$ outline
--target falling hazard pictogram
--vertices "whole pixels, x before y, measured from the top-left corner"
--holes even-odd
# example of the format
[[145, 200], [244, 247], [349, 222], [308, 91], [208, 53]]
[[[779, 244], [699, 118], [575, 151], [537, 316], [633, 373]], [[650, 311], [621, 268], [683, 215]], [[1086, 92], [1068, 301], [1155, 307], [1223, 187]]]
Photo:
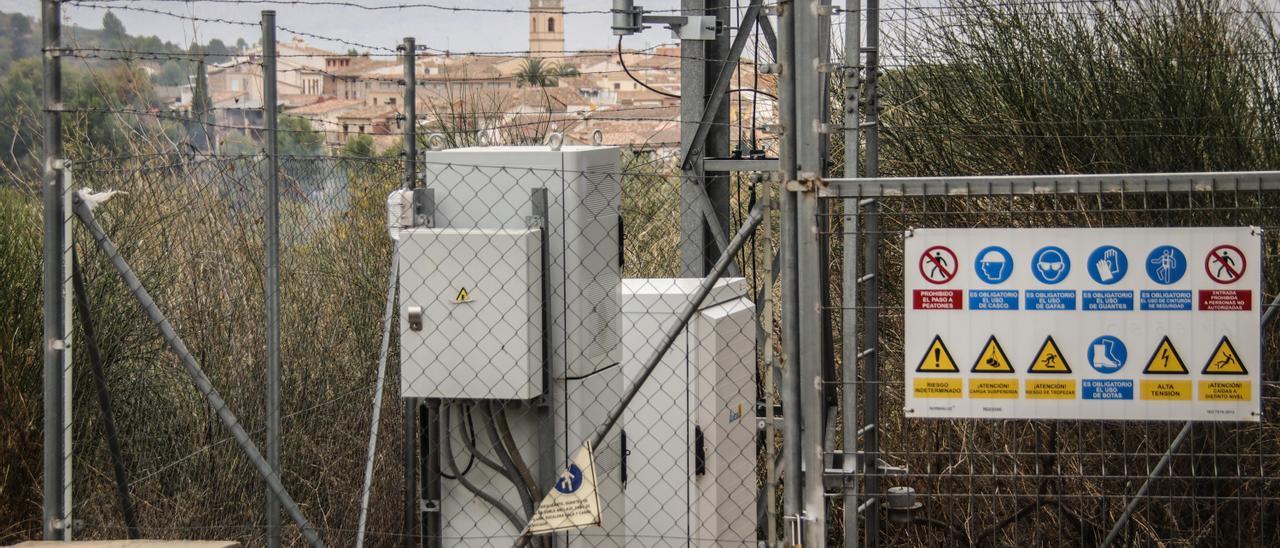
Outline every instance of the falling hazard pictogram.
[[955, 361], [940, 336], [935, 336], [917, 368], [915, 372], [930, 373], [958, 373], [959, 369]]
[[1189, 374], [1188, 368], [1168, 336], [1164, 336], [1156, 348], [1143, 371], [1144, 374]]
[[1203, 368], [1202, 374], [1215, 375], [1244, 375], [1248, 373], [1238, 353], [1228, 338], [1223, 336]]
[[1015, 371], [1007, 356], [999, 342], [993, 334], [988, 340], [978, 358], [973, 365], [971, 372], [978, 373], [1014, 373]]
[[1064, 374], [1071, 373], [1072, 371], [1064, 356], [1051, 335], [1045, 339], [1045, 340], [1028, 370], [1028, 373], [1057, 373]]

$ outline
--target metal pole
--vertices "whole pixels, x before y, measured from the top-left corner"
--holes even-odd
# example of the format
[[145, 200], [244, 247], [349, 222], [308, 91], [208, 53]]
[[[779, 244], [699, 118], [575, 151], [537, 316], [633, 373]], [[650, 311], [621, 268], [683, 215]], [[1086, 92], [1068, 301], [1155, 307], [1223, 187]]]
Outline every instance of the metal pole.
[[[803, 542], [805, 547], [826, 547], [826, 505], [823, 474], [825, 469], [824, 420], [825, 409], [824, 386], [824, 329], [822, 299], [821, 253], [819, 249], [820, 234], [818, 229], [819, 205], [815, 188], [795, 192], [795, 238], [798, 288], [799, 372], [800, 379], [799, 390], [803, 471]], [[797, 179], [799, 183], [811, 182], [822, 175], [824, 167], [822, 136], [818, 128], [825, 122], [822, 110], [824, 88], [818, 69], [823, 57], [823, 34], [828, 32], [814, 4], [797, 4], [792, 22], [794, 33], [794, 77]]]
[[[879, 410], [880, 383], [879, 376], [879, 343], [880, 285], [879, 276], [880, 226], [879, 202], [870, 202], [864, 209], [864, 229], [867, 239], [864, 248], [864, 278], [868, 280], [865, 293], [864, 316], [864, 347], [867, 353], [864, 369], [866, 392], [864, 400], [865, 421], [870, 428], [865, 435], [864, 467], [869, 470], [865, 477], [865, 489], [867, 496], [866, 545], [872, 547], [879, 546], [879, 528], [880, 474], [878, 463], [880, 429]], [[867, 0], [866, 37], [866, 70], [864, 92], [866, 156], [865, 171], [867, 177], [878, 177], [879, 119], [878, 86], [879, 69], [878, 52], [880, 39], [879, 24], [880, 0]]]
[[598, 427], [592, 439], [592, 447], [600, 447], [610, 431], [616, 424], [641, 388], [657, 367], [666, 353], [678, 338], [719, 279], [727, 269], [734, 256], [749, 239], [750, 235], [761, 222], [764, 217], [758, 204], [749, 214], [727, 248], [722, 253], [710, 272], [701, 281], [697, 290], [665, 334], [661, 342], [646, 361], [644, 367], [633, 383], [608, 416], [604, 423]]
[[[764, 370], [763, 381], [764, 388], [765, 422], [763, 431], [766, 481], [766, 487], [764, 495], [766, 521], [765, 526], [765, 546], [771, 548], [777, 541], [777, 493], [778, 483], [777, 470], [775, 466], [775, 402], [774, 398], [776, 362], [772, 342], [774, 323], [773, 298], [774, 275], [772, 265], [765, 264], [763, 270], [763, 281], [760, 295], [763, 305], [760, 322], [763, 326], [761, 341]], [[760, 203], [762, 210], [763, 223], [762, 234], [764, 260], [768, 262], [774, 254], [771, 213], [773, 185], [766, 178], [762, 188]]]
[[[794, 4], [779, 4], [780, 12], [778, 30], [779, 54], [777, 60], [782, 72], [779, 81], [779, 117], [781, 132], [779, 156], [782, 173], [780, 243], [782, 259], [781, 287], [783, 366], [782, 400], [784, 424], [783, 429], [784, 494], [783, 505], [784, 518], [798, 517], [801, 510], [801, 415], [799, 409], [799, 351], [797, 262], [796, 249], [796, 193], [787, 190], [786, 183], [795, 180], [797, 175], [796, 134], [795, 57]], [[785, 543], [797, 545], [800, 541], [793, 527], [787, 527]]]
[[76, 214], [117, 271], [125, 285], [151, 321], [159, 330], [164, 340], [182, 363], [185, 371], [195, 386], [218, 416], [226, 429], [230, 432], [245, 455], [276, 498], [282, 502], [284, 509], [298, 526], [306, 542], [313, 547], [324, 547], [323, 543], [283, 485], [278, 473], [274, 471], [253, 442], [237, 417], [228, 407], [163, 313], [158, 307], [141, 282], [97, 221], [88, 205], [80, 200], [76, 200], [74, 207]]
[[374, 466], [380, 422], [386, 370], [390, 344], [390, 337], [394, 318], [396, 289], [398, 278], [398, 256], [393, 251], [389, 270], [388, 285], [383, 318], [383, 334], [381, 342], [376, 378], [370, 430], [358, 517], [358, 522], [355, 546], [361, 548], [364, 543], [371, 488], [374, 474]]
[[[418, 494], [419, 488], [417, 476], [418, 412], [419, 401], [415, 398], [405, 398], [404, 403], [404, 503], [404, 517], [405, 547], [410, 548], [416, 545], [419, 532], [416, 527], [418, 522], [419, 502]], [[405, 37], [403, 42], [404, 52], [404, 72], [405, 88], [404, 92], [405, 118], [403, 133], [405, 152], [405, 179], [403, 183], [405, 189], [412, 189], [416, 184], [417, 177], [416, 148], [416, 40], [412, 37]]]
[[77, 260], [73, 257], [73, 284], [76, 304], [94, 382], [103, 422], [103, 427], [111, 459], [114, 479], [128, 538], [133, 539], [141, 538], [134, 506], [130, 492], [130, 485], [127, 471], [120, 447], [118, 432], [115, 424], [110, 395], [98, 346], [89, 302], [81, 268]]
[[417, 497], [418, 489], [416, 469], [417, 465], [417, 414], [418, 400], [414, 398], [404, 398], [404, 427], [403, 450], [405, 483], [404, 490], [405, 497], [404, 504], [404, 547], [409, 548], [416, 546], [418, 533], [416, 527], [417, 521]]
[[[729, 186], [725, 174], [708, 175], [704, 168], [704, 156], [726, 157], [729, 152], [729, 101], [720, 101], [701, 135], [698, 129], [705, 124], [681, 124], [681, 149], [690, 153], [682, 161], [681, 208], [680, 216], [681, 234], [680, 248], [682, 277], [702, 277], [711, 269], [717, 239], [728, 232]], [[728, 34], [724, 33], [713, 40], [681, 40], [681, 85], [680, 104], [682, 120], [703, 120], [714, 85], [714, 79], [729, 48]], [[687, 15], [714, 15], [721, 21], [728, 21], [729, 0], [681, 0], [682, 12]], [[701, 136], [703, 143], [696, 143]]]
[[43, 539], [50, 540], [69, 540], [70, 524], [65, 522], [68, 517], [64, 507], [69, 501], [64, 500], [65, 472], [63, 458], [64, 449], [63, 355], [69, 342], [63, 317], [65, 296], [63, 289], [63, 252], [66, 242], [63, 180], [61, 176], [62, 132], [60, 113], [62, 106], [61, 73], [61, 17], [60, 2], [56, 0], [42, 0], [42, 13], [44, 123], [42, 180], [43, 228], [43, 262], [42, 281], [43, 303], [43, 514], [42, 519]]
[[[275, 32], [275, 11], [265, 9], [261, 14], [263, 58], [262, 63], [264, 90], [263, 97], [266, 137], [267, 173], [265, 188], [266, 206], [264, 213], [266, 260], [266, 276], [264, 292], [266, 353], [266, 424], [267, 458], [272, 471], [280, 475], [280, 444], [279, 299], [278, 123], [277, 116], [277, 54]], [[265, 508], [268, 548], [278, 548], [281, 543], [280, 518], [280, 503], [272, 492], [268, 489]]]
[[416, 42], [414, 37], [405, 37], [403, 46], [405, 54], [404, 59], [404, 72], [405, 88], [404, 92], [405, 118], [403, 133], [405, 156], [405, 176], [404, 189], [412, 189], [416, 184], [417, 177], [416, 148]]
[[[861, 545], [858, 505], [858, 432], [860, 428], [857, 411], [858, 397], [857, 373], [859, 348], [858, 335], [858, 220], [859, 198], [851, 198], [843, 201], [842, 306], [842, 372], [841, 379], [843, 439], [842, 449], [844, 546], [851, 548]], [[844, 49], [845, 93], [843, 98], [844, 116], [844, 176], [850, 178], [858, 177], [860, 142], [860, 122], [859, 97], [861, 48], [861, 0], [846, 0]]]

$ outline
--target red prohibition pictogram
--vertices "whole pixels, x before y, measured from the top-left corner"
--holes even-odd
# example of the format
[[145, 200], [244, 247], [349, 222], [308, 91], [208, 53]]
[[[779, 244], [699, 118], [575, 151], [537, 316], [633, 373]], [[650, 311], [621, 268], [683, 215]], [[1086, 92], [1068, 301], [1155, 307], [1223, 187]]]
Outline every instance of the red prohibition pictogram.
[[945, 284], [954, 278], [958, 270], [958, 258], [952, 250], [944, 246], [939, 245], [928, 248], [921, 256], [919, 263], [919, 269], [922, 276], [926, 281], [935, 284]]
[[1245, 256], [1241, 250], [1235, 246], [1224, 244], [1214, 248], [1205, 256], [1205, 270], [1210, 279], [1219, 284], [1231, 284], [1241, 279], [1247, 267]]

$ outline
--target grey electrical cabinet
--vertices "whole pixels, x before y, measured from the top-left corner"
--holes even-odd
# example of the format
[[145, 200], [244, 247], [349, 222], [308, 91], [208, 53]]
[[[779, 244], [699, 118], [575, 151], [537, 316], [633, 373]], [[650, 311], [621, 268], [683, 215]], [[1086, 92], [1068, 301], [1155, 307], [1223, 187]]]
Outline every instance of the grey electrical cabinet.
[[[741, 277], [720, 280], [621, 417], [625, 441], [623, 464], [625, 505], [623, 511], [629, 546], [754, 546], [756, 530], [755, 355], [755, 306], [746, 295], [746, 282]], [[645, 363], [701, 285], [701, 279], [624, 279], [622, 285], [623, 371], [629, 385], [637, 380]]]
[[[473, 487], [522, 514], [525, 502], [509, 477], [486, 466], [473, 466], [472, 452], [498, 458], [489, 431], [495, 406], [503, 409], [516, 452], [543, 489], [552, 484], [571, 454], [589, 438], [626, 391], [622, 376], [619, 321], [621, 168], [619, 148], [598, 146], [499, 146], [427, 151], [422, 156], [423, 183], [432, 193], [433, 228], [408, 229], [399, 247], [401, 278], [401, 359], [405, 398], [432, 398], [443, 409], [439, 435], [452, 454], [441, 453], [439, 515], [444, 546], [509, 546], [524, 526], [473, 491]], [[621, 546], [623, 524], [617, 429], [595, 449], [597, 481], [604, 525], [564, 535], [557, 545], [569, 548]], [[423, 331], [415, 331], [410, 312], [419, 313]], [[455, 460], [461, 477], [450, 471]], [[426, 331], [436, 321], [435, 333]]]
[[531, 399], [543, 393], [541, 237], [538, 229], [484, 229], [416, 228], [403, 231], [398, 247], [402, 264], [422, 264], [419, 268], [404, 269], [401, 273], [402, 372], [401, 391], [403, 397], [470, 399]]

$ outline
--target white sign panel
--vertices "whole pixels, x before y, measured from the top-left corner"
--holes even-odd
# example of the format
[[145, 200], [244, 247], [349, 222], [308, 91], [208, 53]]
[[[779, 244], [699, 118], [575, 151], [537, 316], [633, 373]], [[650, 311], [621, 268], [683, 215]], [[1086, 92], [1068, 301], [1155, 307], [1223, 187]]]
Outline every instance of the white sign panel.
[[577, 529], [601, 524], [601, 513], [595, 473], [594, 460], [590, 442], [588, 440], [576, 453], [570, 462], [536, 510], [522, 536], [533, 535], [571, 529]]
[[907, 416], [940, 418], [1260, 421], [1261, 363], [1260, 326], [1261, 291], [1261, 229], [1241, 228], [997, 229], [922, 229], [905, 234], [905, 411]]

